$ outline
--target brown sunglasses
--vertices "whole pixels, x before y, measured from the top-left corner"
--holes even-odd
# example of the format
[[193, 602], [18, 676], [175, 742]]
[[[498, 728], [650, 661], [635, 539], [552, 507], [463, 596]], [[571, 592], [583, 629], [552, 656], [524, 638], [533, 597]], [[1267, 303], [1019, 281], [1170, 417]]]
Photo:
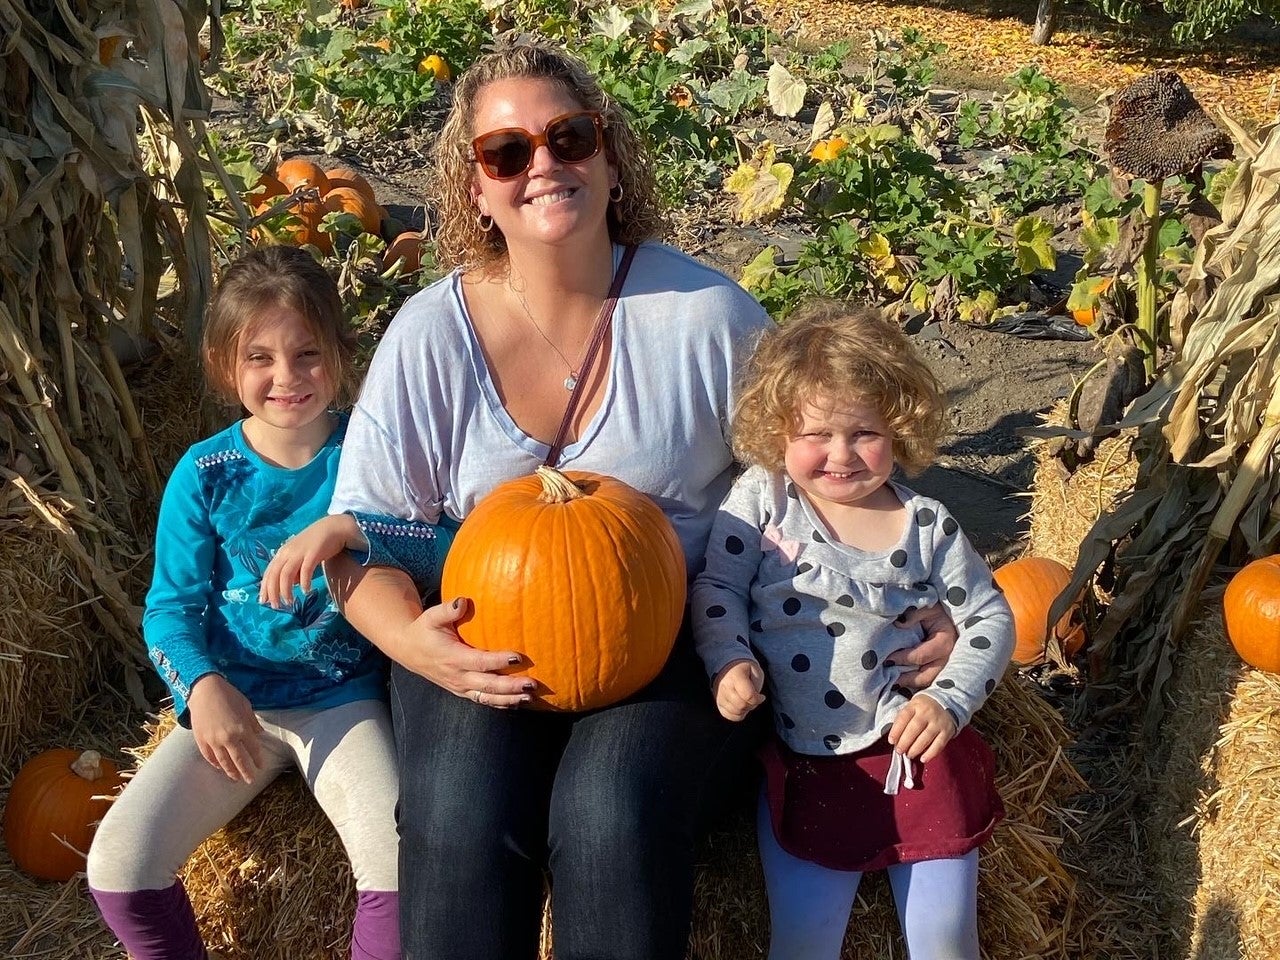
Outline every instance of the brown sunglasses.
[[501, 181], [513, 179], [522, 175], [531, 167], [537, 148], [544, 144], [556, 160], [566, 164], [582, 163], [597, 155], [603, 144], [604, 119], [597, 111], [575, 111], [555, 117], [548, 122], [541, 133], [532, 133], [517, 127], [498, 129], [478, 136], [471, 143], [472, 161], [478, 164], [488, 178]]

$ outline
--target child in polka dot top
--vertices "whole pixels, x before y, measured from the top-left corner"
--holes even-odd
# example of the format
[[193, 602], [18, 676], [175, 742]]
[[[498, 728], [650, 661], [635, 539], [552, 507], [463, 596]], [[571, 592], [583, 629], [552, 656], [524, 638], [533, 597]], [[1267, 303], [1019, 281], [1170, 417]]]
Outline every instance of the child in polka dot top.
[[[721, 714], [736, 721], [769, 699], [777, 735], [761, 750], [766, 773], [757, 826], [772, 920], [771, 960], [837, 958], [859, 882], [864, 871], [887, 868], [910, 957], [977, 960], [977, 850], [1003, 815], [990, 750], [967, 723], [1003, 675], [1013, 648], [1013, 618], [987, 567], [944, 506], [890, 479], [896, 465], [915, 472], [932, 460], [944, 418], [938, 383], [898, 328], [869, 310], [816, 303], [763, 337], [750, 363], [735, 413], [733, 445], [748, 466], [719, 510], [692, 594], [693, 629]], [[955, 651], [933, 684], [915, 695], [895, 682], [904, 670], [886, 656], [920, 638], [920, 627], [906, 622], [912, 610], [944, 603], [961, 630]]]

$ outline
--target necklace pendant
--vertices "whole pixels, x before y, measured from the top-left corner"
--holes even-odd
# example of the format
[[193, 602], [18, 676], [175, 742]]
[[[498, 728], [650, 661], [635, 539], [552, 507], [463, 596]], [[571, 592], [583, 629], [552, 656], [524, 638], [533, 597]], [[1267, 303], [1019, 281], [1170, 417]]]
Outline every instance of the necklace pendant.
[[563, 381], [564, 388], [568, 391], [572, 391], [577, 385], [577, 377], [571, 373]]

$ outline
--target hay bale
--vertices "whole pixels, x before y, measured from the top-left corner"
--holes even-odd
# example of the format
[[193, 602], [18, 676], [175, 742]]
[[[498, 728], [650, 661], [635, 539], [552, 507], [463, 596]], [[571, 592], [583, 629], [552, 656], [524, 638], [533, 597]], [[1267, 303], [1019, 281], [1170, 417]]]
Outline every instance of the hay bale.
[[1207, 603], [1205, 616], [1177, 654], [1168, 710], [1158, 740], [1163, 747], [1151, 772], [1150, 838], [1162, 911], [1169, 923], [1171, 943], [1164, 956], [1188, 960], [1271, 960], [1280, 955], [1280, 765], [1275, 758], [1280, 738], [1280, 678], [1242, 665], [1226, 638], [1216, 598]]
[[[1032, 441], [1032, 453], [1037, 464], [1032, 483], [1028, 551], [1030, 555], [1055, 559], [1070, 568], [1075, 565], [1079, 546], [1096, 520], [1113, 506], [1119, 496], [1132, 490], [1137, 476], [1137, 464], [1131, 454], [1133, 435], [1122, 434], [1101, 441], [1096, 448], [1094, 458], [1071, 473], [1054, 454], [1052, 441], [1038, 440]], [[1066, 423], [1068, 403], [1062, 399], [1041, 418], [1046, 425], [1062, 426]]]
[[[200, 847], [182, 875], [208, 944], [231, 960], [340, 959], [344, 954], [355, 895], [346, 858], [334, 831], [298, 777], [285, 777], [270, 787], [246, 812]], [[981, 855], [980, 923], [989, 960], [1082, 957], [1074, 880], [1056, 853], [1071, 816], [1060, 804], [1085, 786], [1062, 754], [1068, 737], [1058, 714], [1011, 674], [978, 716], [978, 725], [997, 754], [999, 787], [1009, 814]], [[698, 875], [691, 956], [708, 960], [737, 960], [766, 953], [769, 923], [752, 827], [746, 815], [711, 837]], [[844, 955], [867, 960], [904, 956], [887, 884], [872, 876], [859, 897]], [[145, 757], [173, 723], [167, 714], [136, 755]]]

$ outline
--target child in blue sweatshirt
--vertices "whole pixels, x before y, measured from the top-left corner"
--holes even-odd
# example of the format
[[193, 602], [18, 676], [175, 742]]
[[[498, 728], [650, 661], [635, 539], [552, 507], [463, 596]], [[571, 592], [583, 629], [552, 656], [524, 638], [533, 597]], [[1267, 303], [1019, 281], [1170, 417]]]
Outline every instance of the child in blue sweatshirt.
[[[274, 606], [260, 600], [264, 570], [282, 543], [327, 512], [347, 421], [330, 408], [352, 376], [352, 343], [335, 283], [321, 265], [299, 248], [273, 247], [251, 252], [228, 268], [208, 310], [202, 348], [207, 377], [213, 390], [243, 406], [249, 416], [187, 450], [169, 479], [160, 508], [152, 583], [142, 627], [150, 658], [172, 694], [178, 723], [126, 787], [99, 827], [88, 857], [88, 884], [105, 920], [134, 960], [203, 960], [207, 955], [177, 872], [194, 850], [287, 768], [296, 767], [333, 823], [351, 860], [358, 897], [351, 947], [352, 960], [399, 960], [397, 838], [394, 817], [398, 788], [382, 656], [339, 615], [322, 575]], [[353, 522], [351, 549], [411, 555], [415, 567], [437, 582], [451, 532], [427, 524], [367, 524], [381, 532], [364, 536]]]

